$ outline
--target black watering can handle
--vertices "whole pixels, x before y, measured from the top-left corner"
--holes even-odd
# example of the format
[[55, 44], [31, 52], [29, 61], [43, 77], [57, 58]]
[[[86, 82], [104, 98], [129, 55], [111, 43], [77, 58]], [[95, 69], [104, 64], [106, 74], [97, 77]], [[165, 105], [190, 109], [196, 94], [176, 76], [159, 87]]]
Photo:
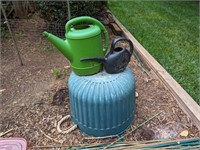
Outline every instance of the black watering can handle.
[[119, 37], [117, 38], [116, 38], [112, 41], [110, 50], [109, 54], [112, 54], [114, 52], [115, 46], [119, 41], [124, 41], [128, 42], [130, 47], [130, 51], [129, 52], [131, 56], [133, 52], [133, 47], [134, 49], [132, 42], [128, 39], [123, 37]]

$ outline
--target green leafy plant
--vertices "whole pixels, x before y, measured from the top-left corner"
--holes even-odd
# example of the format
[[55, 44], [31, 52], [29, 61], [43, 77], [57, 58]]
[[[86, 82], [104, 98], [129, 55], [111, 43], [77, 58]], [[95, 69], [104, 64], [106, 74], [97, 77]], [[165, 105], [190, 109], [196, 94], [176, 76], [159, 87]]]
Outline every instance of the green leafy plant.
[[54, 76], [57, 78], [59, 78], [60, 74], [60, 72], [58, 68], [54, 68], [53, 71]]
[[145, 121], [148, 120], [148, 116], [146, 115], [145, 114], [142, 118], [144, 122]]
[[56, 78], [56, 79], [60, 78], [64, 79], [65, 78], [67, 73], [67, 69], [63, 68], [61, 69], [57, 68], [54, 68], [53, 71], [53, 73]]
[[[67, 1], [40, 1], [36, 3], [38, 7], [37, 8], [36, 10], [39, 12], [40, 17], [44, 19], [47, 23], [47, 30], [54, 34], [55, 35], [62, 37], [64, 37], [65, 33], [65, 25], [68, 20], [69, 20], [68, 15], [68, 8]], [[80, 16], [90, 16], [98, 19], [98, 16], [100, 16], [100, 12], [102, 12], [103, 8], [107, 3], [107, 1], [93, 1], [86, 0], [82, 1], [70, 1], [70, 14], [71, 18], [74, 18]]]
[[55, 50], [56, 50], [54, 46], [50, 43], [48, 44], [44, 44], [43, 47], [45, 51], [51, 51], [51, 52]]
[[23, 37], [27, 35], [22, 31], [17, 31], [15, 34], [16, 37]]
[[[40, 14], [40, 15], [45, 21], [50, 22], [57, 22], [61, 23], [64, 22], [65, 24], [68, 19], [68, 8], [67, 1], [51, 1], [53, 2], [47, 1], [42, 1], [37, 3], [38, 5], [38, 10]], [[83, 1], [70, 1], [70, 5], [71, 17], [73, 18], [79, 16], [86, 15], [96, 17], [99, 13], [101, 11], [102, 7], [106, 5], [106, 1], [92, 1], [87, 0]]]
[[3, 25], [1, 25], [1, 37], [4, 38], [9, 38], [10, 36], [7, 26]]

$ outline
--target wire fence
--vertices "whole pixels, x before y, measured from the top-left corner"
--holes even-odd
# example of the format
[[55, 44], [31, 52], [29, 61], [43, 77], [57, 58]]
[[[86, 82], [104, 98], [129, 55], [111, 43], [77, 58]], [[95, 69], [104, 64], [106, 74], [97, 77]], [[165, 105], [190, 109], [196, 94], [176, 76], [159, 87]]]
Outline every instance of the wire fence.
[[[19, 37], [20, 36], [25, 36], [30, 37], [37, 38], [42, 36], [42, 32], [47, 31], [52, 33], [56, 35], [57, 36], [64, 37], [65, 32], [65, 28], [64, 28], [63, 24], [59, 23], [48, 23], [44, 22], [44, 20], [37, 16], [37, 14], [34, 15], [36, 16], [32, 19], [8, 19], [8, 23], [10, 24], [12, 31], [14, 35], [15, 36]], [[6, 30], [5, 32], [7, 32]]]
[[[14, 3], [8, 2], [4, 2], [3, 4], [8, 18], [8, 22], [10, 25], [14, 36], [18, 36], [22, 35], [23, 36], [27, 35], [29, 37], [37, 38], [42, 36], [42, 32], [45, 31], [51, 32], [57, 36], [64, 37], [65, 31], [65, 25], [68, 20], [72, 17], [80, 16], [81, 14], [80, 12], [83, 6], [84, 9], [83, 12], [85, 11], [87, 16], [88, 15], [89, 15], [86, 10], [91, 10], [91, 5], [87, 5], [85, 4], [84, 6], [79, 4], [76, 6], [77, 5], [72, 5], [68, 8], [67, 6], [61, 6], [61, 2], [46, 2], [42, 3], [42, 12], [40, 9], [38, 4], [34, 2], [30, 2], [28, 1], [25, 3], [16, 2]], [[8, 31], [6, 25], [5, 18], [1, 14], [1, 37], [8, 36], [9, 36], [6, 32]], [[61, 9], [65, 8], [69, 10], [61, 11], [60, 12], [59, 8]], [[93, 8], [95, 11], [99, 11], [100, 8]], [[98, 13], [98, 19], [101, 18], [101, 13]], [[67, 1], [62, 4], [67, 5]], [[55, 16], [51, 13], [55, 12]], [[58, 14], [60, 13], [65, 13], [63, 14]], [[48, 20], [53, 20], [51, 21], [46, 21]], [[57, 10], [55, 9], [58, 8]], [[17, 10], [20, 9], [19, 11]], [[70, 11], [71, 8], [71, 13]], [[64, 17], [59, 17], [62, 16]]]
[[[44, 38], [42, 33], [45, 31], [49, 32], [63, 39], [65, 38], [65, 25], [70, 18], [72, 18], [85, 15], [93, 17], [101, 21], [105, 26], [106, 22], [104, 15], [106, 11], [105, 6], [105, 1], [102, 2], [98, 1], [73, 1], [69, 0], [63, 1], [27, 1], [1, 1], [1, 11], [4, 10], [6, 17], [1, 12], [1, 55], [4, 58], [5, 62], [9, 62], [10, 56], [16, 51], [22, 66], [24, 64], [23, 60], [28, 60], [31, 58], [30, 54], [36, 55], [36, 53], [43, 51], [54, 51], [55, 47], [49, 42]], [[11, 29], [11, 33], [9, 32], [8, 25], [9, 25]], [[37, 52], [32, 53], [37, 48]], [[12, 57], [13, 59], [18, 57]]]
[[[65, 32], [65, 28], [63, 24], [54, 22], [55, 23], [48, 23], [46, 22], [41, 18], [39, 16], [36, 12], [31, 19], [8, 19], [8, 22], [10, 26], [13, 33], [13, 35], [18, 37], [21, 36], [25, 36], [35, 38], [41, 37], [42, 36], [42, 32], [47, 31], [52, 33], [56, 35], [57, 36], [64, 37]], [[10, 36], [8, 32], [5, 20], [4, 21], [2, 18], [1, 23], [4, 29], [1, 30], [1, 38], [5, 38]]]

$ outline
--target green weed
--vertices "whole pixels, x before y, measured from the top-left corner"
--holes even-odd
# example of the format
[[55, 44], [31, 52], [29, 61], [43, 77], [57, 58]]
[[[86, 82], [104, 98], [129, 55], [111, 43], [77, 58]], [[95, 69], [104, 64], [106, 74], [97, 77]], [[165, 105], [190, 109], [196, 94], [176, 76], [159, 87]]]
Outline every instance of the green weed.
[[54, 76], [57, 78], [59, 78], [60, 72], [58, 68], [54, 68], [53, 71]]
[[53, 74], [56, 78], [57, 80], [59, 78], [64, 79], [66, 77], [67, 71], [65, 68], [60, 69], [58, 68], [54, 68], [53, 70]]
[[8, 26], [1, 26], [1, 38], [10, 38], [11, 37], [9, 33], [9, 31], [7, 27]]
[[26, 36], [24, 32], [22, 31], [17, 31], [16, 33], [15, 31], [15, 36], [18, 37], [22, 37]]
[[45, 51], [51, 51], [52, 52], [56, 50], [55, 46], [50, 43], [51, 44], [44, 44], [43, 47]]

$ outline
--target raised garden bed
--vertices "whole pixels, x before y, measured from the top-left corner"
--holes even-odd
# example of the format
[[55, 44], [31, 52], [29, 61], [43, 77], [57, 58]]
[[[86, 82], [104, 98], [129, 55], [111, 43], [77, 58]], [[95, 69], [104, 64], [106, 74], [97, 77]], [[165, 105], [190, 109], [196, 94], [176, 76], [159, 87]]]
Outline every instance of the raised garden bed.
[[[68, 90], [66, 87], [66, 82], [72, 69], [66, 67], [68, 65], [64, 57], [57, 51], [49, 51], [43, 50], [47, 47], [51, 47], [47, 40], [42, 38], [33, 38], [29, 32], [24, 32], [24, 36], [20, 36], [17, 40], [18, 45], [25, 63], [22, 67], [18, 65], [18, 60], [14, 59], [12, 47], [10, 39], [2, 39], [2, 70], [1, 74], [2, 78], [2, 89], [6, 89], [2, 91], [1, 110], [1, 119], [0, 130], [4, 133], [9, 130], [11, 131], [2, 136], [4, 137], [22, 137], [27, 140], [29, 149], [48, 149], [54, 145], [77, 146], [77, 145], [86, 144], [111, 142], [116, 141], [118, 137], [99, 139], [85, 135], [78, 129], [75, 130], [68, 134], [59, 134], [56, 128], [58, 122], [63, 117], [70, 114], [70, 107], [69, 103]], [[135, 76], [136, 80], [136, 89], [138, 96], [136, 99], [136, 109], [135, 120], [129, 129], [124, 134], [131, 133], [123, 138], [127, 141], [149, 140], [165, 138], [189, 138], [200, 137], [200, 133], [197, 127], [198, 119], [200, 114], [196, 114], [193, 118], [188, 112], [188, 115], [185, 114], [177, 102], [178, 98], [173, 95], [169, 87], [164, 82], [154, 69], [160, 69], [160, 67], [156, 64], [158, 68], [153, 68], [154, 66], [150, 65], [154, 60], [147, 62], [143, 56], [144, 50], [139, 54], [139, 50], [143, 50], [141, 45], [137, 44], [125, 28], [122, 27], [124, 34], [132, 40], [141, 60], [145, 63], [148, 69], [146, 74], [138, 62], [133, 56], [129, 65]], [[65, 67], [66, 74], [61, 74], [61, 78], [55, 79], [51, 71], [55, 66], [61, 70]], [[133, 132], [130, 132], [140, 124], [158, 113], [160, 114], [144, 125]], [[34, 24], [30, 21], [26, 21], [26, 25], [32, 26], [35, 30], [39, 24], [40, 28], [42, 23], [38, 24]], [[108, 27], [110, 38], [110, 42], [116, 37]], [[180, 133], [185, 130], [189, 131], [187, 136], [181, 136]], [[62, 127], [64, 128], [70, 124], [72, 120], [68, 120]], [[199, 113], [199, 106], [196, 106], [196, 113]], [[164, 73], [161, 69], [158, 73]], [[180, 97], [181, 93], [176, 93]], [[116, 22], [120, 25], [120, 22]]]
[[200, 108], [199, 106], [185, 90], [174, 80], [171, 76], [145, 49], [131, 34], [115, 17], [116, 22], [120, 27], [123, 31], [123, 35], [128, 38], [133, 42], [135, 46], [135, 50], [137, 54], [138, 54], [145, 64], [149, 69], [154, 71], [154, 72], [157, 76], [167, 88], [173, 97], [174, 97], [178, 104], [181, 108], [194, 122], [198, 129], [200, 129]]

